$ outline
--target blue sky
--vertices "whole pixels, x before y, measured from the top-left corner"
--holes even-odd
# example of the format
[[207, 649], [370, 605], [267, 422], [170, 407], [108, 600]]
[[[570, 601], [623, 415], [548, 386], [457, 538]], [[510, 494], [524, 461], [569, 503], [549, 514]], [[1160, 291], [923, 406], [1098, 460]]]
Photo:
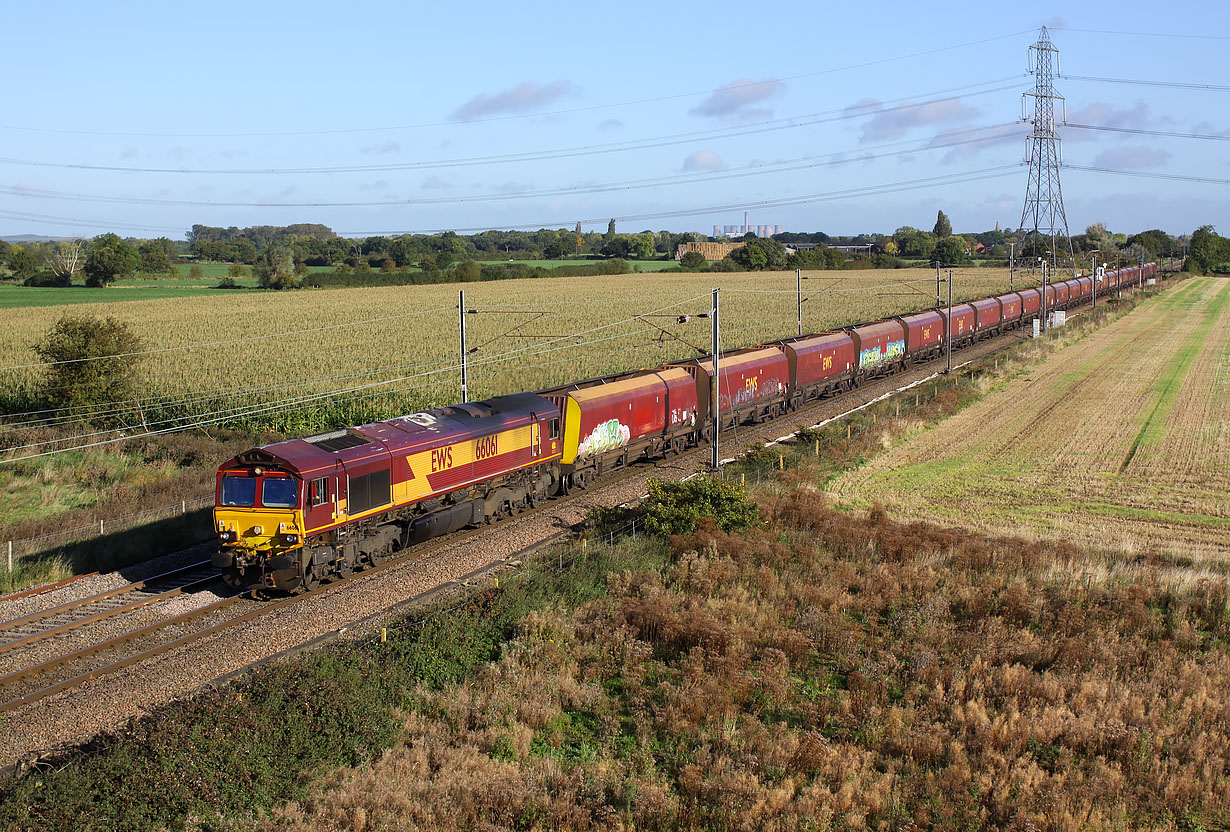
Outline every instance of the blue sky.
[[[192, 223], [239, 226], [319, 221], [347, 234], [548, 225], [602, 227], [615, 216], [620, 230], [700, 230], [743, 221], [743, 204], [830, 195], [821, 201], [750, 208], [751, 222], [840, 234], [931, 226], [941, 207], [959, 232], [1018, 225], [1027, 175], [1021, 161], [1026, 130], [1020, 120], [1027, 51], [1042, 24], [1050, 26], [1065, 75], [1230, 85], [1230, 6], [1208, 2], [1092, 2], [1044, 7], [1010, 4], [643, 3], [616, 4], [216, 3], [25, 4], [5, 11], [6, 105], [0, 119], [0, 233], [182, 235]], [[1230, 186], [1069, 170], [1062, 173], [1069, 228], [1077, 234], [1095, 220], [1127, 233], [1154, 227], [1183, 234], [1206, 222], [1230, 233]], [[1230, 136], [1230, 93], [1059, 78], [1071, 123]], [[1061, 129], [1067, 164], [1230, 180], [1230, 142], [1070, 129]], [[831, 196], [881, 186], [875, 195]], [[68, 164], [144, 170], [90, 170]], [[1150, 30], [1189, 37], [1140, 36]]]

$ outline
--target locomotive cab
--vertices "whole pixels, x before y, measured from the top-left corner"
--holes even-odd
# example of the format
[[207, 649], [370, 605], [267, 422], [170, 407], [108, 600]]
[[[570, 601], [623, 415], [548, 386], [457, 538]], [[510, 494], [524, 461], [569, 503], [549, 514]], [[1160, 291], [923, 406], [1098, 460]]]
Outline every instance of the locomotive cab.
[[237, 587], [252, 585], [244, 573], [250, 570], [255, 574], [277, 573], [296, 568], [297, 550], [301, 548], [304, 537], [304, 488], [301, 479], [292, 472], [269, 467], [227, 465], [218, 472], [214, 520], [221, 547], [214, 560], [228, 584]]

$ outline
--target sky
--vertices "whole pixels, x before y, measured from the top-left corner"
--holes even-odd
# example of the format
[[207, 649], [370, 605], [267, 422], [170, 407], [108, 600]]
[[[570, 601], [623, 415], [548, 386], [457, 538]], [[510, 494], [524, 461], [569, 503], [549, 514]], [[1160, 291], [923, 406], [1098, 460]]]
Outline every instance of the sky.
[[[0, 116], [0, 238], [23, 234], [183, 237], [194, 222], [218, 227], [319, 222], [347, 235], [575, 226], [603, 230], [613, 217], [619, 230], [712, 231], [714, 225], [765, 224], [838, 235], [932, 227], [941, 208], [958, 232], [1019, 225], [1027, 179], [1021, 93], [1032, 88], [1027, 52], [1044, 24], [1058, 50], [1068, 126], [1059, 125], [1066, 167], [1061, 174], [1068, 227], [1074, 235], [1095, 221], [1128, 234], [1151, 228], [1186, 234], [1206, 223], [1230, 233], [1230, 3], [1184, 0], [1159, 5], [1124, 0], [1057, 4], [740, 2], [558, 4], [355, 2], [344, 4], [221, 1], [210, 3], [11, 3], [4, 13], [6, 104]], [[1206, 136], [1195, 138], [1074, 128], [1072, 124]]]

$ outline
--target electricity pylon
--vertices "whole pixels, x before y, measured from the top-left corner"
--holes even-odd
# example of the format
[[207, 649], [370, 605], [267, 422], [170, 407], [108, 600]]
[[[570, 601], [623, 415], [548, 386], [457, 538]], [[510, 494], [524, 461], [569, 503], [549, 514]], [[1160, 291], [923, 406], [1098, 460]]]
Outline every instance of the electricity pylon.
[[[1061, 142], [1056, 132], [1055, 111], [1057, 101], [1066, 122], [1066, 109], [1063, 97], [1054, 89], [1053, 76], [1059, 69], [1059, 53], [1050, 39], [1046, 28], [1042, 26], [1037, 43], [1029, 47], [1030, 71], [1035, 77], [1035, 91], [1022, 94], [1022, 118], [1031, 122], [1032, 128], [1027, 140], [1026, 160], [1029, 164], [1029, 175], [1020, 228], [1024, 233], [1021, 250], [1048, 257], [1052, 269], [1057, 270], [1061, 251], [1075, 267], [1075, 259], [1064, 210], [1059, 168], [1062, 163]], [[1033, 97], [1032, 117], [1025, 116], [1026, 100]]]

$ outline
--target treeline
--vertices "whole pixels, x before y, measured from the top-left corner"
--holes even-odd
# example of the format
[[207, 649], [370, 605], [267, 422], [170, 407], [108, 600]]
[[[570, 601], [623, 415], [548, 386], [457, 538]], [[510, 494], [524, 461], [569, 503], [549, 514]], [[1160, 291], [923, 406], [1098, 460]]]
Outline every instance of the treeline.
[[444, 270], [463, 260], [523, 260], [581, 258], [665, 259], [673, 256], [680, 243], [707, 240], [705, 236], [695, 232], [645, 231], [635, 234], [617, 234], [611, 226], [606, 233], [584, 232], [579, 229], [542, 229], [535, 231], [489, 231], [467, 236], [449, 232], [433, 235], [411, 234], [344, 239], [325, 226], [303, 224], [283, 227], [223, 228], [194, 225], [188, 236], [187, 250], [199, 259], [255, 265], [263, 254], [274, 248], [289, 248], [294, 260], [314, 267], [347, 265], [353, 268], [364, 262], [373, 269], [390, 266], [394, 268], [419, 267], [426, 271]]
[[[681, 244], [717, 241], [696, 232], [644, 231], [632, 234], [617, 233], [612, 220], [605, 233], [585, 232], [579, 228], [529, 231], [488, 231], [468, 236], [449, 232], [431, 235], [412, 234], [354, 239], [340, 237], [325, 225], [311, 223], [243, 228], [194, 225], [185, 240], [122, 238], [110, 232], [94, 238], [14, 244], [0, 242], [0, 274], [36, 286], [70, 286], [84, 278], [86, 285], [102, 286], [126, 275], [168, 275], [187, 260], [231, 263], [231, 278], [251, 272], [263, 288], [291, 288], [301, 285], [357, 285], [456, 282], [531, 277], [623, 273], [613, 261], [673, 259]], [[1021, 264], [1041, 254], [1020, 230], [1002, 229], [971, 234], [955, 234], [947, 216], [940, 210], [931, 232], [904, 225], [892, 233], [834, 237], [822, 232], [781, 234], [765, 239], [749, 234], [737, 241], [744, 244], [719, 261], [710, 262], [697, 252], [685, 254], [673, 271], [735, 271], [792, 269], [894, 268], [923, 262], [956, 265], [974, 260], [1006, 264], [1011, 251]], [[1230, 247], [1210, 225], [1178, 238], [1155, 228], [1131, 236], [1113, 233], [1098, 222], [1070, 239], [1079, 264], [1088, 264], [1090, 257], [1107, 262], [1190, 255], [1189, 268], [1211, 273], [1230, 269]], [[547, 268], [525, 260], [592, 259], [586, 266]], [[832, 246], [866, 246], [850, 255]], [[332, 269], [328, 274], [308, 276], [313, 267]], [[232, 278], [221, 285], [235, 286]]]
[[531, 278], [615, 275], [631, 273], [631, 265], [625, 259], [615, 258], [581, 266], [542, 267], [521, 263], [480, 263], [469, 259], [448, 270], [415, 271], [356, 269], [343, 265], [331, 272], [305, 274], [298, 279], [298, 285], [313, 288], [330, 288], [436, 284], [473, 282]]

